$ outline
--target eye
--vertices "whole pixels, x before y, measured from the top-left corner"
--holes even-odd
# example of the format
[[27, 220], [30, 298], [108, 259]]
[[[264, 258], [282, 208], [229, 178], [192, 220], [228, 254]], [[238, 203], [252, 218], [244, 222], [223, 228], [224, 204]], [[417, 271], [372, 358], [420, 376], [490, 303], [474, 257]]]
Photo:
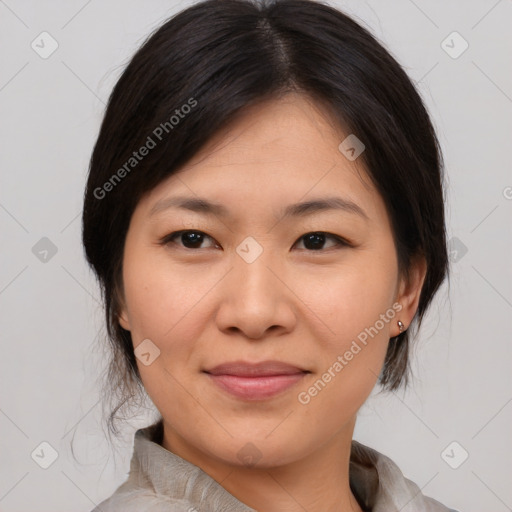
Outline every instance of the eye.
[[[161, 241], [161, 245], [180, 245], [186, 249], [196, 249], [209, 248], [202, 245], [205, 240], [210, 240], [215, 243], [209, 247], [219, 247], [213, 238], [201, 231], [195, 230], [181, 230], [166, 235]], [[350, 243], [339, 236], [324, 232], [310, 232], [299, 238], [299, 242], [303, 242], [304, 247], [310, 251], [321, 251], [324, 247], [326, 240], [330, 240], [334, 242], [330, 247], [351, 246]]]
[[207, 239], [214, 241], [211, 237], [200, 231], [194, 230], [183, 230], [181, 231], [174, 232], [164, 237], [161, 241], [162, 245], [175, 244], [176, 246], [176, 238], [180, 241], [186, 249], [202, 249], [201, 244]]
[[303, 245], [309, 249], [314, 251], [318, 251], [324, 249], [324, 244], [327, 239], [334, 241], [333, 247], [346, 246], [350, 246], [349, 242], [336, 235], [324, 232], [312, 232], [304, 235], [300, 237], [299, 241], [304, 241]]

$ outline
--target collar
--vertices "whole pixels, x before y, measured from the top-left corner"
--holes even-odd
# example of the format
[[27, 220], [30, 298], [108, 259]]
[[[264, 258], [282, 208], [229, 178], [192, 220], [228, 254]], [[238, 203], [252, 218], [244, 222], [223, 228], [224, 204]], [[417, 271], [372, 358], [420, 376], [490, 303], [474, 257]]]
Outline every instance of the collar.
[[[198, 511], [257, 512], [238, 500], [211, 477], [197, 466], [185, 460], [161, 446], [163, 435], [163, 422], [162, 420], [150, 426], [136, 431], [134, 439], [134, 450], [131, 462], [129, 479], [125, 486], [148, 490], [163, 498], [167, 497], [185, 503]], [[365, 512], [451, 512], [444, 505], [423, 495], [417, 485], [405, 478], [394, 462], [384, 455], [371, 448], [353, 440], [351, 447], [349, 474], [350, 487], [356, 498]]]

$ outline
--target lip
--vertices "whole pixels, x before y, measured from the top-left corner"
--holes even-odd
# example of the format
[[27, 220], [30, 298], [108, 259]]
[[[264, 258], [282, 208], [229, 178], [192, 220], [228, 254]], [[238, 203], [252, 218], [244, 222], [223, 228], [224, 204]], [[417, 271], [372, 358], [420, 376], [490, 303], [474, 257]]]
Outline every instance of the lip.
[[299, 367], [279, 361], [265, 361], [257, 363], [250, 363], [242, 361], [233, 361], [235, 362], [224, 363], [209, 370], [204, 371], [217, 386], [231, 395], [244, 400], [264, 400], [282, 393], [300, 381], [310, 372]]

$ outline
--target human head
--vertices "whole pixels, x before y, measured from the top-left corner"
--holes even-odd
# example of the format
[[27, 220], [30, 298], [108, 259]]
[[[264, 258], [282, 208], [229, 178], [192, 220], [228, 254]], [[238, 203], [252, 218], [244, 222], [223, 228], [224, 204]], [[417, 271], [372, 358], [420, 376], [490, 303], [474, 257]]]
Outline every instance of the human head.
[[[347, 16], [323, 3], [306, 0], [284, 0], [260, 3], [241, 0], [208, 0], [192, 6], [167, 21], [149, 38], [132, 59], [113, 90], [93, 153], [84, 201], [83, 222], [83, 241], [88, 261], [98, 276], [104, 298], [108, 334], [113, 348], [111, 371], [112, 385], [127, 399], [141, 382], [130, 333], [120, 325], [119, 318], [123, 301], [123, 251], [132, 215], [140, 201], [186, 164], [217, 134], [251, 107], [294, 93], [305, 95], [327, 111], [345, 135], [355, 134], [366, 148], [356, 160], [384, 201], [391, 224], [399, 272], [406, 280], [414, 258], [424, 257], [427, 269], [415, 317], [417, 328], [447, 272], [447, 264], [440, 150], [434, 130], [420, 97], [402, 68], [371, 34]], [[405, 332], [390, 339], [380, 380], [385, 389], [396, 389], [407, 380], [411, 325]], [[148, 146], [147, 154], [134, 157], [133, 152]]]

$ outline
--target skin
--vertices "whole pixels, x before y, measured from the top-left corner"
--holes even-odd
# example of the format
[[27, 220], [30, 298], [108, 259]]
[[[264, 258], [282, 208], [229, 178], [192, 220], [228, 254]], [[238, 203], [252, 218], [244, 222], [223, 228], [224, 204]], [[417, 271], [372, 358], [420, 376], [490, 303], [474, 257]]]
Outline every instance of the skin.
[[[389, 338], [398, 335], [398, 318], [407, 328], [415, 314], [426, 269], [424, 259], [415, 259], [408, 283], [400, 277], [391, 227], [385, 205], [358, 160], [349, 161], [337, 147], [346, 136], [318, 103], [296, 93], [252, 107], [218, 134], [185, 167], [147, 194], [136, 207], [127, 234], [123, 259], [123, 306], [119, 320], [124, 328], [130, 330], [135, 347], [148, 338], [160, 349], [160, 354], [148, 367], [137, 361], [144, 387], [164, 419], [164, 447], [203, 469], [242, 502], [259, 511], [298, 511], [319, 512], [362, 511], [349, 488], [348, 471], [350, 448], [357, 413], [374, 386], [383, 365]], [[250, 361], [280, 360], [310, 371], [301, 381], [276, 397], [254, 402], [235, 398], [216, 387], [202, 370], [230, 360]], [[403, 307], [325, 387], [306, 404], [299, 403], [298, 394], [310, 388], [365, 329], [374, 324], [395, 303]], [[285, 205], [328, 196], [348, 198], [365, 211], [367, 219], [344, 210], [327, 210], [300, 217], [282, 217], [279, 212]], [[228, 208], [231, 218], [168, 207], [151, 216], [150, 211], [160, 200], [177, 194], [218, 201]], [[250, 264], [235, 251], [246, 237], [253, 237], [264, 251]], [[318, 251], [304, 240], [304, 234], [322, 231], [348, 240], [351, 245], [339, 245], [331, 238], [320, 239]], [[166, 245], [160, 241], [170, 233], [189, 229], [206, 233], [201, 243], [179, 235]], [[237, 455], [250, 443], [256, 447], [255, 465], [248, 464]]]

